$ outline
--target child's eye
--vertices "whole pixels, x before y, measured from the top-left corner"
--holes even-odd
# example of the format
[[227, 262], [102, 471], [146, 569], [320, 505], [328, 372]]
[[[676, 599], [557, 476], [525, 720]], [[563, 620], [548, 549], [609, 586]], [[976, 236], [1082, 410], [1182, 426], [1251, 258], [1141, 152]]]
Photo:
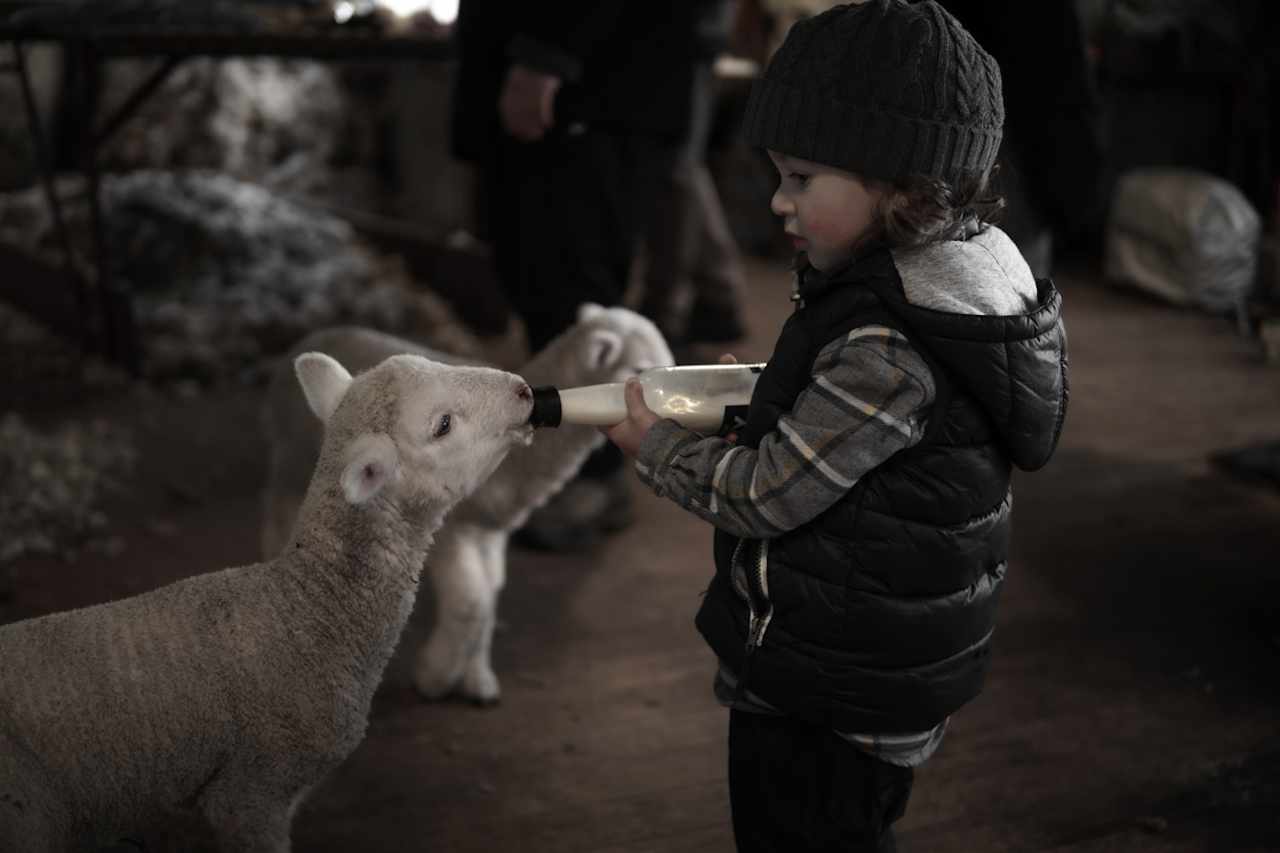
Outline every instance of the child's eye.
[[789, 179], [801, 186], [804, 186], [807, 182], [810, 176], [808, 174], [796, 172], [792, 172], [788, 174]]

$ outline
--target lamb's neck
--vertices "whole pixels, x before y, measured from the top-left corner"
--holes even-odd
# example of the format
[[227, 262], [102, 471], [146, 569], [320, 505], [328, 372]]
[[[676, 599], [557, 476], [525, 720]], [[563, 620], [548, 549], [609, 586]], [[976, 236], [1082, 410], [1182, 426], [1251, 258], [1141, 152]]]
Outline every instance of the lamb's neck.
[[313, 484], [304, 502], [295, 534], [280, 559], [280, 569], [302, 596], [301, 608], [314, 617], [316, 625], [325, 625], [323, 637], [333, 655], [351, 655], [361, 671], [372, 666], [380, 673], [396, 644], [416, 598], [420, 572], [434, 533], [443, 521], [444, 511], [425, 506], [407, 510], [378, 495], [363, 507], [349, 504], [336, 487], [325, 489]]
[[530, 446], [511, 453], [483, 485], [459, 510], [460, 515], [482, 519], [492, 526], [512, 530], [523, 524], [530, 511], [548, 500], [575, 474], [590, 453], [604, 442], [604, 438], [597, 428], [572, 425], [538, 430]]

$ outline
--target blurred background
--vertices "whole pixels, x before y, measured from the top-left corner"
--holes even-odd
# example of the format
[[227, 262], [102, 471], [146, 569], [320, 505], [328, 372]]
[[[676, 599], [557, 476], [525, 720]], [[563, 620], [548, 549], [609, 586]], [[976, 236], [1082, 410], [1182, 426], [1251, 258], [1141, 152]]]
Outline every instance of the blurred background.
[[[659, 152], [626, 176], [656, 189], [629, 209], [620, 278], [596, 297], [651, 316], [683, 363], [766, 359], [790, 307], [790, 252], [769, 205], [777, 174], [738, 134], [747, 92], [792, 22], [833, 5], [816, 0], [709, 1], [684, 42], [661, 27], [688, 16], [676, 0], [591, 3], [561, 35], [589, 57], [584, 78], [484, 22], [505, 8], [476, 0], [0, 0], [0, 623], [132, 595], [190, 575], [257, 560], [266, 452], [259, 413], [270, 369], [309, 331], [346, 323], [518, 371], [581, 292], [554, 280], [530, 298], [504, 268], [510, 229], [558, 229], [576, 240], [576, 219], [509, 220], [515, 161], [458, 139], [463, 115], [498, 116], [473, 50], [564, 72], [549, 137], [616, 133]], [[1008, 122], [996, 184], [1008, 203], [1002, 222], [1035, 270], [1062, 290], [1071, 352], [1071, 406], [1057, 459], [1043, 472], [1017, 478], [1014, 554], [987, 692], [953, 719], [945, 746], [921, 771], [898, 837], [902, 851], [1280, 850], [1280, 28], [1270, 0], [943, 0], [1002, 65]], [[387, 672], [365, 743], [300, 809], [293, 831], [298, 851], [730, 851], [723, 713], [709, 691], [714, 664], [691, 622], [711, 570], [709, 529], [604, 462], [611, 491], [603, 503], [570, 488], [515, 538], [494, 652], [504, 698], [493, 708], [419, 699], [401, 654]], [[179, 819], [147, 839], [147, 850], [204, 850], [201, 826]], [[414, 648], [431, 628], [427, 586], [400, 648]], [[600, 36], [606, 13], [633, 23]]]

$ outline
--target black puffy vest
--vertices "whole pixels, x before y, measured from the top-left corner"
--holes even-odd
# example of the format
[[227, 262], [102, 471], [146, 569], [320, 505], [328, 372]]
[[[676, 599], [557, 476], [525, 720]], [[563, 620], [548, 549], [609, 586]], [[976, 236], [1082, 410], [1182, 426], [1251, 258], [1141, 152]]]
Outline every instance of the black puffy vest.
[[[858, 261], [789, 317], [755, 392], [739, 443], [755, 448], [811, 381], [811, 368], [823, 347], [858, 326], [883, 325], [902, 331], [930, 365], [938, 391], [923, 440], [863, 476], [849, 492], [812, 522], [768, 541], [765, 584], [773, 610], [764, 638], [745, 668], [749, 609], [730, 579], [737, 538], [715, 531], [716, 572], [697, 616], [697, 626], [722, 661], [736, 673], [746, 672], [748, 689], [791, 715], [844, 732], [914, 732], [930, 729], [979, 693], [987, 670], [997, 601], [1006, 571], [1009, 550], [1011, 459], [1027, 469], [1042, 466], [1056, 444], [1066, 404], [1066, 359], [1058, 296], [1049, 282], [1040, 282], [1041, 307], [1033, 314], [1012, 318], [951, 315], [907, 305], [890, 253], [882, 249]], [[1016, 406], [1025, 388], [1033, 399]]]

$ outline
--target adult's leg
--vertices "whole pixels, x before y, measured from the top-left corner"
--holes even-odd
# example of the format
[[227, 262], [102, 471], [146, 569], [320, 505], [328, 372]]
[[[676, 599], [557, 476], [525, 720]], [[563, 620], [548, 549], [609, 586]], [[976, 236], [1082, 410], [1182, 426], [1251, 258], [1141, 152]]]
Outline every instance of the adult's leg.
[[[559, 135], [533, 145], [509, 141], [489, 184], [490, 222], [499, 278], [510, 303], [524, 322], [532, 351], [537, 351], [574, 321], [580, 304], [588, 301], [610, 306], [623, 303], [636, 241], [638, 211], [643, 203], [637, 196], [637, 171], [647, 162], [648, 141], [635, 135], [592, 129], [574, 136]], [[590, 544], [600, 533], [624, 527], [631, 519], [631, 498], [623, 456], [614, 446], [606, 445], [587, 460], [576, 479], [532, 515], [515, 540], [551, 550], [576, 549]]]
[[685, 145], [670, 160], [670, 165], [663, 163], [653, 170], [654, 191], [644, 217], [643, 229], [644, 265], [643, 292], [639, 310], [653, 321], [670, 341], [678, 340], [683, 334], [683, 327], [692, 297], [689, 271], [701, 230], [695, 184], [695, 171], [699, 166], [693, 146]]
[[493, 169], [488, 172], [487, 201], [496, 264], [504, 293], [526, 326], [531, 350], [537, 351], [574, 321], [578, 306], [586, 300], [606, 305], [622, 303], [632, 252], [624, 176], [624, 139], [596, 129], [574, 136], [560, 135], [530, 144], [507, 140]]
[[715, 183], [705, 163], [699, 161], [692, 176], [696, 222], [698, 226], [698, 236], [691, 266], [691, 281], [693, 288], [693, 300], [686, 327], [686, 336], [690, 341], [727, 342], [739, 340], [746, 335], [742, 309], [745, 290], [745, 281], [740, 252], [725, 215]]
[[827, 730], [810, 726], [790, 718], [730, 711], [729, 783], [734, 833], [739, 853], [782, 853], [786, 851], [840, 851], [844, 853], [889, 853], [896, 849], [891, 824], [904, 814], [913, 779], [913, 770], [878, 761]]
[[712, 115], [712, 78], [710, 65], [695, 68], [690, 79], [691, 124], [685, 138], [662, 148], [655, 146], [638, 192], [649, 199], [642, 209], [642, 234], [646, 260], [643, 297], [640, 308], [671, 339], [681, 338], [692, 298], [690, 272], [703, 232], [696, 171], [702, 167]]

